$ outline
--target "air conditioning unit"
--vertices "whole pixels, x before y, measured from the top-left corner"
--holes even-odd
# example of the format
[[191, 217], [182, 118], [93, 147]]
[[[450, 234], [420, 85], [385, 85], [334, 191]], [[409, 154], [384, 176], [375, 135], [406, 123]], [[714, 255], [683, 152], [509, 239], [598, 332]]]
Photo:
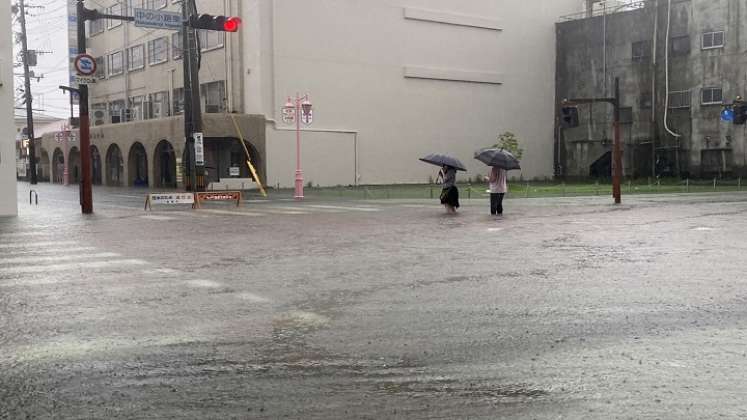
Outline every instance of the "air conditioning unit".
[[106, 111], [104, 110], [98, 109], [100, 110], [94, 110], [93, 114], [94, 126], [102, 125], [106, 124]]

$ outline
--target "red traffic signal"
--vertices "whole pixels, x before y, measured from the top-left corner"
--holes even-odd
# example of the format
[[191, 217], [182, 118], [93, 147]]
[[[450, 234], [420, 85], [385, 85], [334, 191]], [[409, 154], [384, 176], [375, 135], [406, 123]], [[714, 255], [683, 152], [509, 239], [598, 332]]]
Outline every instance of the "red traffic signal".
[[227, 32], [237, 32], [242, 22], [242, 20], [238, 17], [227, 17], [223, 25], [223, 30]]
[[206, 14], [201, 14], [201, 15], [189, 17], [189, 25], [194, 28], [214, 31], [235, 32], [239, 30], [242, 20], [238, 17], [216, 16]]

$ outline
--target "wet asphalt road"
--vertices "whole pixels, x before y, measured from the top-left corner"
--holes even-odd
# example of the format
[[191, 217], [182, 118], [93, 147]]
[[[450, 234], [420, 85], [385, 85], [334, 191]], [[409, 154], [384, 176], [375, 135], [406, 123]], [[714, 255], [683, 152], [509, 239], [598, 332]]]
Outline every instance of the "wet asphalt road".
[[[198, 212], [178, 207], [143, 213], [141, 193], [132, 189], [97, 190], [96, 216], [79, 216], [77, 189], [40, 185], [40, 206], [21, 205], [18, 219], [0, 219], [0, 418], [108, 419], [115, 418], [274, 419], [703, 419], [747, 417], [747, 275], [747, 194], [625, 198], [624, 206], [613, 207], [608, 198], [508, 200], [506, 216], [498, 220], [486, 215], [487, 202], [466, 202], [458, 216], [446, 216], [433, 201], [250, 202], [240, 209], [220, 204]], [[27, 185], [20, 185], [19, 196], [27, 199]]]

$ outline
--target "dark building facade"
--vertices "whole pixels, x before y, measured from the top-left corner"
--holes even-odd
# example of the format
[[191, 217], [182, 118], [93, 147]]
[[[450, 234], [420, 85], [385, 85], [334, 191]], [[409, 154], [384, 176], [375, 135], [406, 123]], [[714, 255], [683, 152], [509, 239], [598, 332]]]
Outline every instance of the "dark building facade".
[[[636, 2], [592, 16], [577, 17], [557, 24], [557, 48], [556, 101], [559, 107], [564, 98], [613, 97], [615, 78], [620, 79], [622, 136], [624, 144], [624, 174], [631, 177], [666, 176], [717, 177], [744, 176], [747, 172], [747, 149], [745, 145], [745, 126], [736, 126], [719, 118], [724, 105], [747, 93], [747, 0], [650, 0]], [[611, 106], [604, 104], [579, 107], [580, 127], [557, 130], [556, 157], [557, 174], [566, 177], [607, 176], [613, 135]]]

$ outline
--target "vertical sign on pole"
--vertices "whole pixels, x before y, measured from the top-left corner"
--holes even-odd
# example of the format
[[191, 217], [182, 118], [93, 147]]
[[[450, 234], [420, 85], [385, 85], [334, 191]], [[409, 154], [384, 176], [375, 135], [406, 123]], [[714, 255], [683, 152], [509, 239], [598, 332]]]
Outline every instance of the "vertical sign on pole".
[[195, 162], [197, 166], [204, 166], [205, 162], [204, 157], [204, 140], [203, 133], [194, 133], [195, 147]]

